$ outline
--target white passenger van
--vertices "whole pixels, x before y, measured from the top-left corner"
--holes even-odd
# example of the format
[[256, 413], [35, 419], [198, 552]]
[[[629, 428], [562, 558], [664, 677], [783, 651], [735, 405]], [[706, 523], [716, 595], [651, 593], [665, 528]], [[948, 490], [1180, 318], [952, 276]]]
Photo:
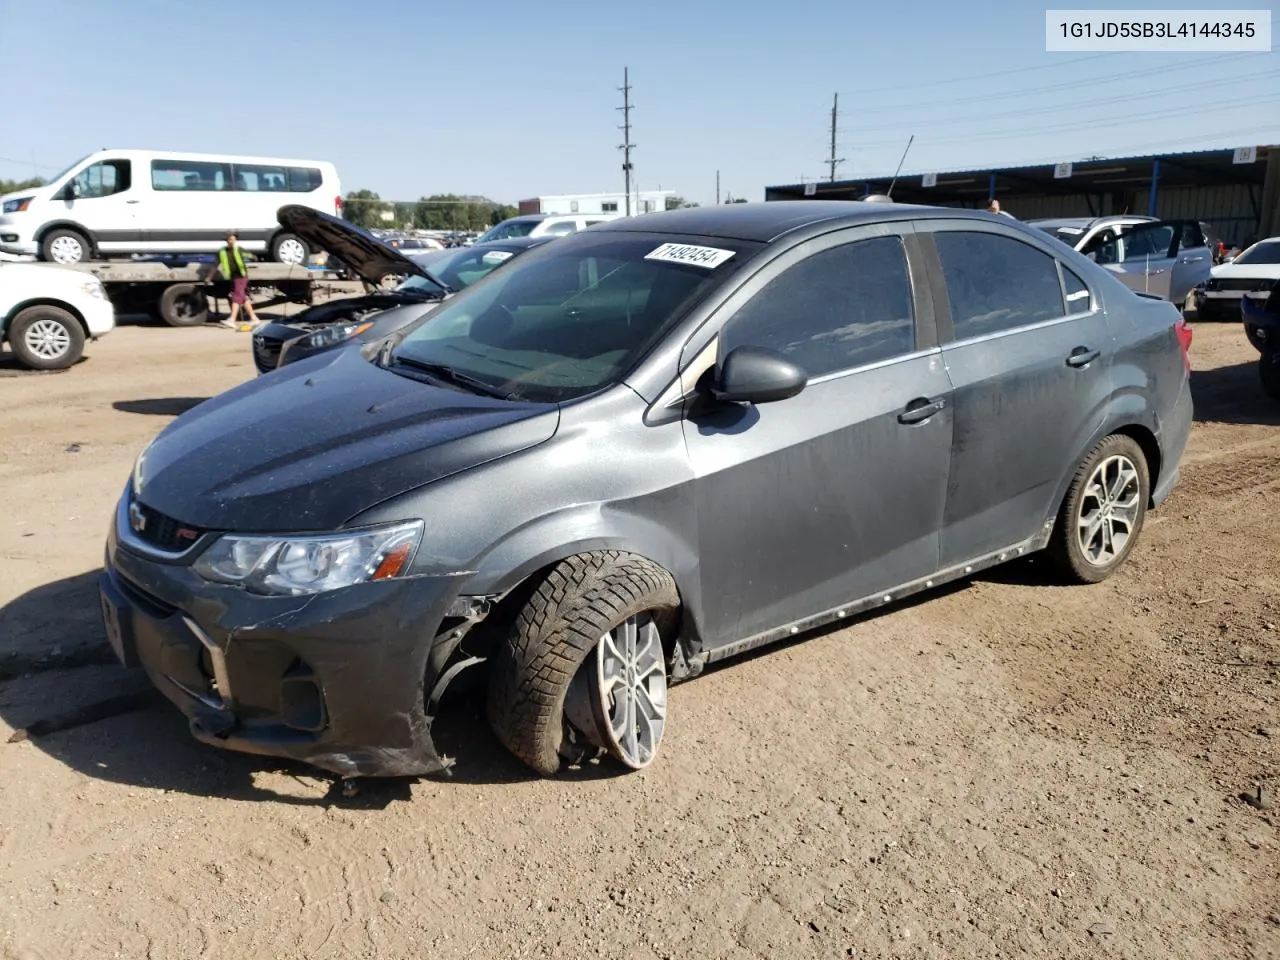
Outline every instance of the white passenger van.
[[323, 161], [141, 150], [103, 150], [82, 159], [41, 187], [23, 189], [0, 197], [0, 253], [37, 256], [40, 260], [67, 263], [132, 254], [193, 254], [215, 252], [223, 246], [227, 233], [234, 232], [244, 249], [284, 263], [304, 263], [312, 252], [300, 238], [281, 230], [275, 212], [285, 204], [300, 204], [341, 216], [342, 194], [335, 165]]

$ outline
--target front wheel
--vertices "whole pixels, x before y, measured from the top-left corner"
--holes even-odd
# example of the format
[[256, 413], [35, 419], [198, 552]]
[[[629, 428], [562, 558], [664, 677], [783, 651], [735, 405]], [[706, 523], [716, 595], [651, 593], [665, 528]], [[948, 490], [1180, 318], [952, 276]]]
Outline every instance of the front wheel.
[[667, 682], [664, 640], [675, 633], [680, 598], [670, 573], [644, 558], [611, 551], [574, 556], [553, 567], [525, 604], [496, 652], [488, 690], [488, 715], [496, 736], [512, 753], [544, 777], [556, 774], [564, 763], [603, 750], [628, 769], [642, 769], [653, 762], [666, 727]]
[[20, 363], [29, 369], [44, 370], [66, 369], [76, 363], [82, 355], [85, 341], [85, 333], [77, 318], [66, 310], [52, 306], [35, 306], [23, 310], [14, 318], [8, 333], [11, 349]]
[[64, 228], [59, 228], [50, 231], [42, 238], [40, 248], [40, 260], [64, 264], [80, 263], [91, 259], [92, 247], [87, 238], [81, 233], [75, 230]]
[[1091, 584], [1105, 580], [1123, 564], [1136, 544], [1142, 527], [1150, 495], [1150, 479], [1146, 458], [1139, 444], [1127, 435], [1113, 434], [1101, 441], [1078, 467], [1060, 510], [1049, 547], [1049, 553], [1066, 583]]

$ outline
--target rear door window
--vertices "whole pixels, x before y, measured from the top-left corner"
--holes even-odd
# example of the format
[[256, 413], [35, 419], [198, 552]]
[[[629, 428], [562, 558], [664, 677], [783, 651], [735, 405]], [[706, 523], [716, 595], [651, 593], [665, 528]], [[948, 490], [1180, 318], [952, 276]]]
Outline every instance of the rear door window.
[[993, 233], [960, 230], [939, 232], [934, 235], [949, 299], [955, 340], [964, 340], [993, 334], [1061, 317], [1066, 314], [1063, 291], [1055, 258], [1020, 240]]

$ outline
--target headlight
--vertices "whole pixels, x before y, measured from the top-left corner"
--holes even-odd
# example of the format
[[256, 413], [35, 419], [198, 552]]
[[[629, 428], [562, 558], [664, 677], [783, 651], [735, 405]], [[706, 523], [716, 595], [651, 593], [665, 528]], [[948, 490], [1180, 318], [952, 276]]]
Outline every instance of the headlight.
[[265, 595], [292, 596], [321, 593], [363, 582], [396, 578], [408, 569], [421, 539], [424, 527], [422, 520], [334, 534], [310, 536], [252, 536], [224, 535], [206, 550], [194, 566], [197, 573], [213, 582], [240, 585], [250, 592]]
[[5, 201], [3, 204], [2, 212], [6, 214], [26, 211], [34, 198], [32, 197], [24, 197]]
[[94, 278], [85, 282], [82, 286], [82, 291], [90, 296], [106, 300], [105, 289], [100, 281]]
[[134, 465], [131, 476], [131, 492], [135, 498], [140, 495], [145, 478], [144, 475], [144, 463], [146, 455], [152, 443], [148, 443], [140, 453], [137, 458]]
[[372, 321], [356, 324], [349, 323], [333, 326], [316, 331], [303, 338], [303, 345], [312, 348], [318, 348], [335, 344], [359, 335], [373, 326]]

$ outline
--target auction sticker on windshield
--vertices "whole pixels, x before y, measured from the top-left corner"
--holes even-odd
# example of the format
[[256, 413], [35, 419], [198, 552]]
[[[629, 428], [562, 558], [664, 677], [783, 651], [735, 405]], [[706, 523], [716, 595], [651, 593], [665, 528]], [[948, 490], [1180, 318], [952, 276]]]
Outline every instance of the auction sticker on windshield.
[[713, 269], [734, 256], [734, 251], [702, 246], [673, 243], [665, 243], [645, 256], [645, 260], [654, 260], [692, 265]]

